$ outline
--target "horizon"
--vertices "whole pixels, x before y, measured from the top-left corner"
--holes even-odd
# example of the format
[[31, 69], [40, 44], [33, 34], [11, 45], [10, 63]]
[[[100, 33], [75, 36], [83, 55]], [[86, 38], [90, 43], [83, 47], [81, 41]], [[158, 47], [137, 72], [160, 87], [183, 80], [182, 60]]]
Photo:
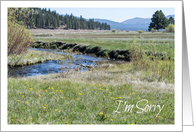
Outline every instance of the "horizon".
[[165, 16], [172, 15], [174, 15], [174, 8], [63, 8], [42, 7], [40, 8], [47, 8], [47, 10], [50, 8], [51, 11], [57, 11], [55, 12], [61, 15], [71, 14], [71, 12], [74, 16], [79, 17], [82, 15], [83, 18], [86, 19], [93, 19], [91, 18], [98, 19], [104, 19], [116, 22], [120, 22], [118, 23], [125, 21], [129, 19], [138, 18], [152, 18], [152, 15], [158, 10], [162, 10]]

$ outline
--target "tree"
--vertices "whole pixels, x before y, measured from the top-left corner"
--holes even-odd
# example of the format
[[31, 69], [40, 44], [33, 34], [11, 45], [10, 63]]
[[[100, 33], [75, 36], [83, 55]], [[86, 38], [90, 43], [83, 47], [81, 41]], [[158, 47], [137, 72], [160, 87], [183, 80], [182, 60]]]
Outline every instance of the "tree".
[[148, 28], [149, 32], [152, 28], [159, 30], [160, 29], [165, 29], [165, 26], [166, 28], [168, 24], [168, 20], [162, 11], [163, 10], [158, 11], [158, 9], [153, 15], [151, 19], [152, 21], [149, 26], [149, 30]]
[[172, 17], [170, 17], [168, 21], [168, 24], [171, 24], [169, 23], [174, 24], [174, 18]]

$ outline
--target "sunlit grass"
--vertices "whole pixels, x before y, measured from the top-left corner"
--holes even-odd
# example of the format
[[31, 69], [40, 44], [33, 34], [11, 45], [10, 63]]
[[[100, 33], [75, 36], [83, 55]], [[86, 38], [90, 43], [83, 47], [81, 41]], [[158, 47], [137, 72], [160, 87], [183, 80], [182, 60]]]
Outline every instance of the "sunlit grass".
[[8, 58], [8, 65], [11, 66], [20, 66], [29, 65], [37, 63], [41, 63], [45, 61], [53, 60], [66, 59], [70, 57], [70, 56], [59, 54], [58, 54], [51, 52], [44, 51], [40, 51], [29, 49], [28, 49], [26, 53], [23, 53], [19, 55], [9, 55]]
[[[157, 91], [142, 92], [137, 90], [132, 86], [127, 84], [114, 86], [108, 85], [95, 84], [85, 83], [87, 84], [80, 83], [76, 83], [68, 81], [57, 80], [53, 81], [42, 80], [34, 78], [26, 78], [20, 79], [8, 78], [8, 124], [52, 124], [173, 124], [174, 118], [174, 94], [155, 92]], [[158, 109], [157, 107], [155, 111], [144, 112], [142, 113], [136, 113], [141, 110], [136, 107], [133, 108], [132, 112], [128, 111], [125, 111], [125, 106], [123, 106], [125, 102], [129, 105], [132, 104], [136, 105], [136, 103], [143, 99], [149, 100], [148, 104], [153, 104], [163, 106], [164, 104], [164, 107], [157, 117]], [[121, 107], [119, 107], [119, 113], [115, 112], [118, 106], [118, 100], [123, 101]], [[144, 108], [145, 106], [145, 102], [141, 102], [139, 107]]]

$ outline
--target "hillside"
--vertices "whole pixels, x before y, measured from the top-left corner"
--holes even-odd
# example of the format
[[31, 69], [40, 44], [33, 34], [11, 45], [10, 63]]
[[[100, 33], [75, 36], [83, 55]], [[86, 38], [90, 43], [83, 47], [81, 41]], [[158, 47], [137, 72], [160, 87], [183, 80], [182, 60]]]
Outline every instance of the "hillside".
[[[141, 30], [145, 31], [148, 30], [148, 27], [151, 21], [151, 18], [144, 18], [136, 17], [134, 18], [125, 20], [125, 21], [118, 23], [120, 22], [115, 22], [110, 20], [104, 19], [102, 19], [94, 18], [94, 22], [95, 21], [106, 23], [110, 25], [111, 29], [123, 30], [127, 30], [132, 31]], [[169, 19], [171, 17], [175, 18], [173, 17], [176, 15], [167, 15], [169, 16], [165, 16]]]

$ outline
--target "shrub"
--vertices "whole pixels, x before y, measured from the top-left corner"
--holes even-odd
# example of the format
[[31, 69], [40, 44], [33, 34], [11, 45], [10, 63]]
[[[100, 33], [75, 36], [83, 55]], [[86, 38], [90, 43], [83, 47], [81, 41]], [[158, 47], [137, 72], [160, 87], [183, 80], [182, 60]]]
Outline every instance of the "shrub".
[[116, 30], [117, 29], [112, 29], [112, 33], [113, 31], [115, 34]]
[[151, 30], [152, 34], [154, 32], [154, 28], [152, 28]]
[[26, 29], [25, 28], [25, 27], [16, 23], [9, 21], [8, 22], [8, 56], [14, 54], [21, 54], [23, 52], [27, 51], [27, 48], [31, 46], [32, 42], [32, 40], [31, 33]]
[[121, 32], [121, 30], [118, 30], [118, 32]]
[[165, 32], [169, 32], [169, 28], [167, 26], [165, 29]]
[[126, 30], [126, 32], [129, 32], [129, 30]]
[[138, 30], [138, 33], [143, 33], [143, 31], [142, 30]]
[[158, 32], [157, 28], [156, 31], [157, 32]]
[[174, 24], [172, 24], [170, 23], [168, 27], [169, 28], [169, 32], [174, 32]]

